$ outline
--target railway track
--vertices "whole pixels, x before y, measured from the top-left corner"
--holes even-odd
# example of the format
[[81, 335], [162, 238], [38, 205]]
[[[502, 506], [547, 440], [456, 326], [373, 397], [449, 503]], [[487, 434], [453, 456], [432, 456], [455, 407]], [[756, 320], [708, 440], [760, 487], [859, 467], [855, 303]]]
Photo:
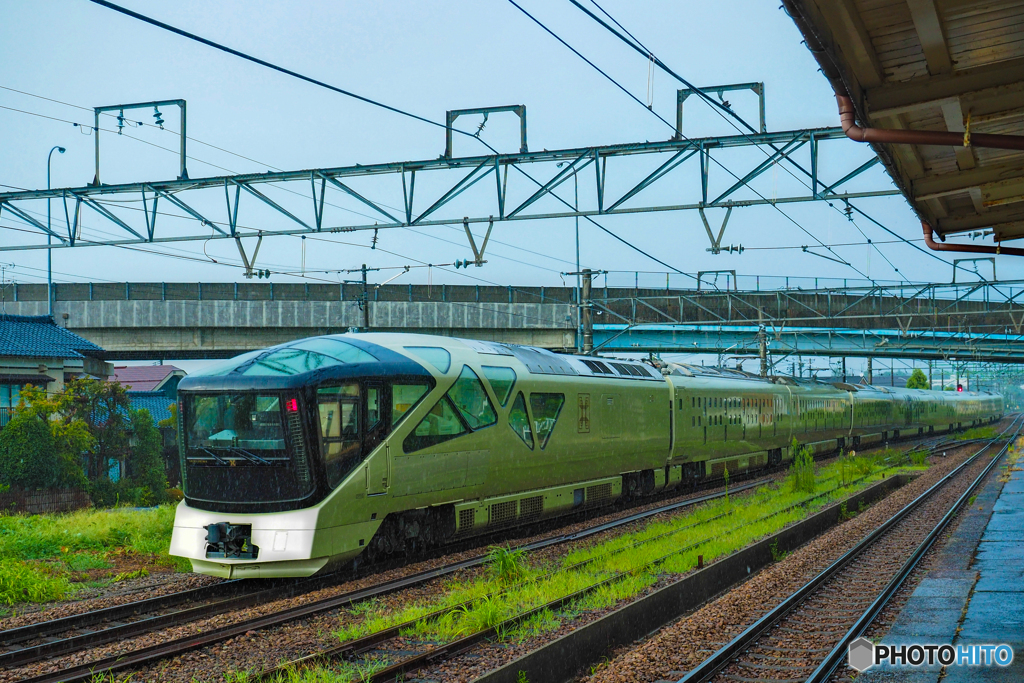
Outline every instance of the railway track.
[[1024, 423], [1019, 416], [1002, 435], [989, 441], [972, 456], [865, 538], [682, 678], [678, 683], [704, 683], [710, 681], [782, 680], [821, 683], [830, 679], [845, 658], [847, 645], [863, 633], [905, 581], [938, 537], [1009, 447], [1009, 442], [971, 479], [980, 458], [1006, 434], [1011, 433], [1015, 439], [1024, 429]]
[[[0, 666], [8, 669], [55, 657], [67, 656], [94, 647], [235, 610], [286, 598], [327, 586], [339, 580], [336, 575], [297, 581], [277, 582], [269, 588], [259, 581], [260, 590], [252, 590], [252, 582], [232, 581], [31, 625], [0, 632]], [[234, 637], [252, 630], [279, 625], [421, 584], [446, 575], [483, 564], [488, 556], [478, 555], [470, 559], [336, 596], [204, 633], [145, 648], [129, 654], [99, 660], [75, 669], [65, 669], [58, 675], [43, 675], [25, 679], [32, 682], [84, 680], [97, 673], [133, 668]], [[691, 497], [641, 512], [628, 514], [609, 522], [524, 545], [522, 549], [531, 551], [583, 538], [657, 515], [717, 498], [725, 494], [719, 493]], [[931, 437], [920, 444], [935, 450], [949, 446], [939, 437]], [[730, 488], [735, 493], [764, 484], [766, 480], [758, 480]], [[183, 603], [188, 607], [174, 609]]]
[[[489, 594], [468, 602], [448, 607], [410, 621], [403, 622], [371, 634], [345, 642], [340, 645], [260, 672], [256, 678], [263, 680], [287, 679], [296, 669], [340, 659], [360, 665], [361, 680], [382, 682], [404, 680], [405, 676], [426, 666], [435, 665], [469, 651], [478, 645], [518, 626], [535, 616], [549, 611], [556, 612], [605, 588], [656, 567], [673, 557], [699, 548], [717, 539], [719, 535], [713, 534], [674, 549], [650, 562], [624, 570], [586, 587], [520, 613], [491, 627], [481, 629], [456, 640], [408, 654], [409, 643], [399, 639], [402, 634], [472, 607], [479, 602], [496, 598], [500, 594]], [[690, 525], [647, 538], [633, 544], [610, 551], [605, 556], [631, 552], [644, 544], [656, 542], [668, 536], [729, 516], [729, 512]], [[559, 573], [574, 571], [606, 556], [592, 558], [531, 580], [535, 582]], [[808, 497], [792, 508], [807, 506], [843, 487], [839, 482], [836, 487]], [[789, 512], [791, 507], [770, 514], [754, 523]], [[522, 583], [510, 587], [509, 591], [520, 588]], [[398, 661], [391, 661], [395, 653]]]
[[[191, 636], [148, 647], [127, 654], [113, 656], [56, 672], [23, 679], [24, 683], [54, 683], [87, 680], [98, 674], [140, 667], [159, 660], [220, 642], [254, 630], [273, 627], [415, 586], [467, 569], [483, 565], [489, 559], [485, 553], [468, 559], [421, 572], [366, 588], [352, 591]], [[123, 638], [126, 633], [134, 636], [145, 632], [146, 620], [61, 639], [51, 640], [0, 655], [0, 664], [9, 668], [59, 656], [66, 656], [94, 646]], [[687, 498], [650, 509], [633, 513], [577, 531], [540, 540], [520, 546], [522, 550], [533, 551], [582, 539], [658, 515], [688, 507], [724, 496], [724, 491]], [[224, 612], [232, 606], [255, 604], [257, 593], [232, 598], [152, 618], [182, 623]], [[730, 488], [730, 495], [765, 484], [769, 480], [760, 479]], [[28, 638], [43, 638], [45, 623], [24, 628]], [[23, 629], [0, 632], [0, 642], [6, 642], [10, 634]], [[92, 613], [55, 621], [66, 623], [79, 617], [93, 618]], [[58, 632], [59, 625], [52, 625], [49, 632]]]

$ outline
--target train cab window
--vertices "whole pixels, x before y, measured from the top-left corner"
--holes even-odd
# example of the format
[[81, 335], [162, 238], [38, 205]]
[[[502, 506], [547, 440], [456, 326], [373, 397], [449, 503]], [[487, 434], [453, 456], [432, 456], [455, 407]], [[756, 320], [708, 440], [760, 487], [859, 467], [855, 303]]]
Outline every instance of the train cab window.
[[564, 403], [564, 395], [553, 393], [530, 393], [530, 405], [534, 422], [534, 430], [541, 449], [545, 448], [559, 416], [562, 407]]
[[396, 425], [401, 419], [427, 392], [429, 388], [426, 384], [394, 384], [392, 387], [392, 426]]
[[522, 392], [520, 392], [513, 403], [508, 419], [510, 428], [517, 434], [531, 450], [534, 448], [534, 442], [531, 430], [529, 418], [527, 414], [525, 401]]
[[447, 394], [469, 426], [473, 430], [492, 425], [497, 421], [497, 416], [483, 386], [475, 372], [465, 365], [460, 375]]
[[483, 374], [490, 384], [502, 407], [506, 406], [516, 380], [516, 374], [513, 368], [492, 366], [482, 366], [482, 370]]
[[360, 421], [359, 410], [360, 394], [358, 385], [353, 383], [337, 386], [320, 388], [317, 393], [318, 409], [324, 460], [329, 484], [332, 488], [338, 484], [358, 460], [360, 453]]
[[409, 351], [433, 365], [442, 373], [447, 373], [450, 368], [451, 362], [451, 355], [446, 349], [439, 347], [435, 347], [405, 346], [405, 350]]

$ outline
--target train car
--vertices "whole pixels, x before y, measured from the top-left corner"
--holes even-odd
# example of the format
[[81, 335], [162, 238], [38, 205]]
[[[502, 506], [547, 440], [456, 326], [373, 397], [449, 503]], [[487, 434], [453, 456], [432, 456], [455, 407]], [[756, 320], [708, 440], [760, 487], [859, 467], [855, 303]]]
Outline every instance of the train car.
[[999, 418], [1003, 407], [998, 396], [912, 394], [914, 409], [900, 414], [905, 424], [895, 424], [895, 403], [908, 400], [896, 391], [781, 377], [762, 378], [735, 371], [671, 364], [659, 369], [634, 360], [561, 355], [529, 347], [424, 335], [375, 333], [317, 336], [246, 354], [186, 377], [179, 386], [179, 427], [184, 495], [175, 517], [170, 553], [190, 559], [196, 572], [231, 578], [303, 576], [394, 553], [410, 553], [446, 542], [692, 482], [780, 463], [789, 457], [792, 440], [821, 452], [877, 436], [882, 440], [911, 425], [966, 425]]

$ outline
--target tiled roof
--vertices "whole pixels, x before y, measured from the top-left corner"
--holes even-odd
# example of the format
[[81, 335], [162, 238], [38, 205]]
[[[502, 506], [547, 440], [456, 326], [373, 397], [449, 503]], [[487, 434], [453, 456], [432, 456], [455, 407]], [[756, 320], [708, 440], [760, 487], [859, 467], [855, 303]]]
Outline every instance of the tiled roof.
[[184, 372], [180, 369], [171, 365], [151, 365], [147, 366], [118, 366], [114, 368], [114, 373], [112, 380], [121, 384], [131, 391], [147, 392], [156, 390], [170, 375], [176, 372]]
[[170, 399], [162, 392], [143, 392], [129, 391], [127, 395], [134, 410], [145, 409], [149, 411], [155, 425], [171, 416], [169, 407], [174, 401]]
[[80, 358], [84, 356], [99, 357], [104, 353], [102, 348], [58, 325], [48, 316], [21, 316], [0, 314], [0, 356], [21, 356], [55, 358]]

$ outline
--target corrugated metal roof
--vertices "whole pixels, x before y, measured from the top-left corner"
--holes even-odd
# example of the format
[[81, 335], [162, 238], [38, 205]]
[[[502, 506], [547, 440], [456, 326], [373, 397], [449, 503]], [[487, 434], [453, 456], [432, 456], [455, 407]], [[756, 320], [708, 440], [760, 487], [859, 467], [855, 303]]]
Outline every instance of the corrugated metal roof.
[[102, 348], [58, 325], [48, 316], [30, 316], [0, 315], [0, 356], [59, 358], [101, 357], [104, 352]]
[[[783, 0], [810, 45], [821, 45], [815, 56], [835, 87], [849, 92], [861, 125], [877, 128], [963, 133], [968, 126], [971, 134], [1024, 135], [1024, 3], [1019, 0]], [[997, 240], [1024, 238], [1024, 151], [968, 147], [875, 143], [874, 148], [913, 208], [940, 235], [992, 229]]]
[[147, 366], [118, 366], [114, 368], [114, 374], [111, 380], [121, 384], [131, 391], [145, 392], [154, 391], [174, 373], [180, 373], [184, 376], [184, 371], [172, 365], [151, 365]]

